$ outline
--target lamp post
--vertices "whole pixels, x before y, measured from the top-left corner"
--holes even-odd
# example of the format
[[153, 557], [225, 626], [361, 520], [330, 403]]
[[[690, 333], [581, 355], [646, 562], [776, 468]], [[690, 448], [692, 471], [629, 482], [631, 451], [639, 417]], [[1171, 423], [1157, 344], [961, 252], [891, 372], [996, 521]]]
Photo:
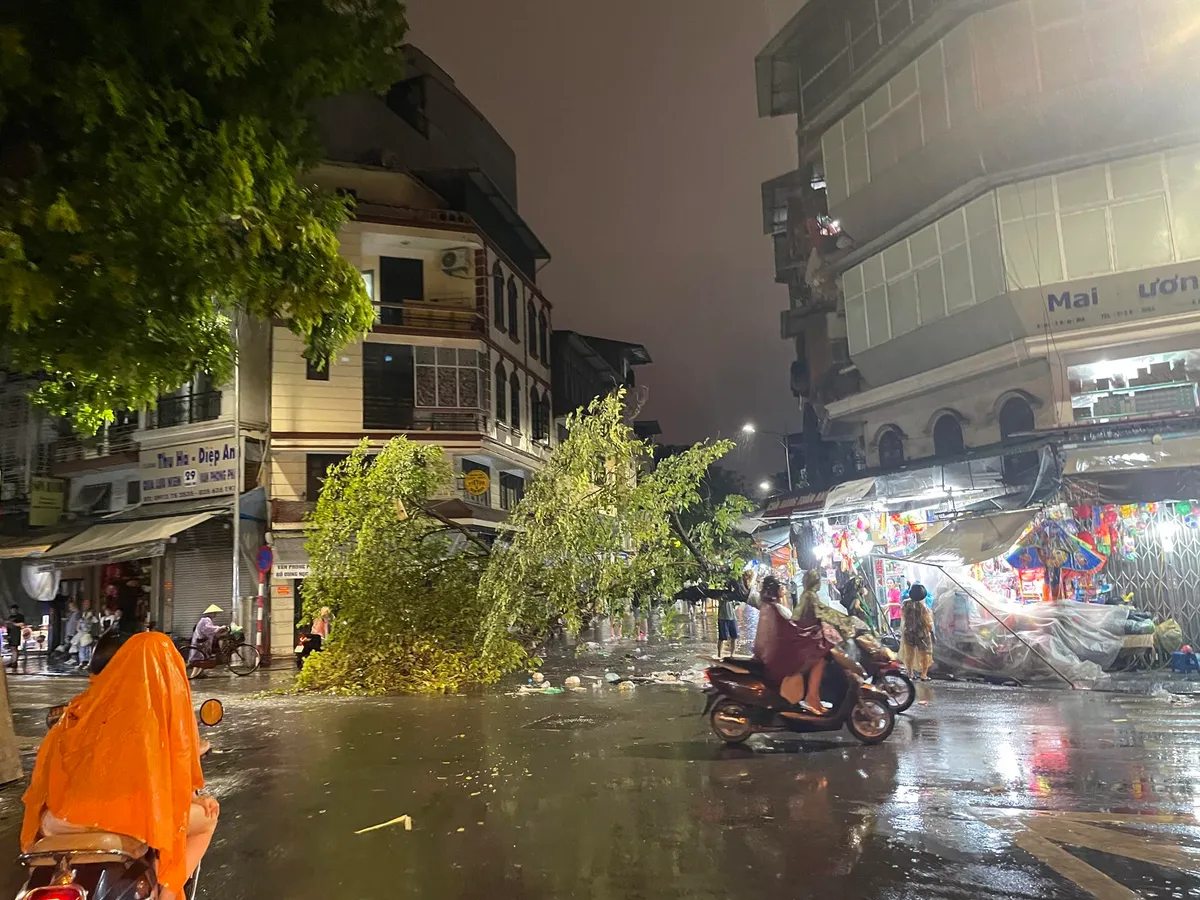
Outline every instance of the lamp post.
[[769, 495], [773, 488], [773, 486], [770, 481], [763, 480], [765, 481], [760, 482], [759, 487], [760, 491], [765, 495]]
[[786, 435], [781, 434], [769, 431], [760, 431], [755, 427], [753, 423], [746, 423], [742, 428], [742, 433], [749, 436], [761, 433], [776, 440], [783, 448], [785, 452], [785, 461], [786, 469], [788, 490], [790, 494], [793, 490], [793, 481], [790, 462], [790, 447]]

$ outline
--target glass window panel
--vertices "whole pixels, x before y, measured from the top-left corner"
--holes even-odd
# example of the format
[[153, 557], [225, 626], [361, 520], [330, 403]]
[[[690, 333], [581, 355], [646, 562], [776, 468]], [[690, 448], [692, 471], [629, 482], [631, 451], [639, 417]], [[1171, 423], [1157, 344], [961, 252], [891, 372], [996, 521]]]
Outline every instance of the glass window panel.
[[919, 98], [913, 97], [895, 111], [890, 119], [893, 147], [897, 162], [905, 159], [922, 148], [923, 144]]
[[1129, 271], [1166, 264], [1172, 261], [1172, 252], [1165, 200], [1156, 196], [1130, 203], [1115, 205], [1111, 208], [1114, 247], [1116, 251], [1118, 271]]
[[[1093, 72], [1097, 74], [1111, 74], [1140, 67], [1146, 63], [1142, 51], [1143, 43], [1136, 5], [1128, 4], [1090, 13], [1085, 20], [1088, 49], [1092, 62]], [[1147, 9], [1149, 15], [1155, 15], [1154, 11]], [[1158, 4], [1146, 4], [1152, 7]]]
[[956, 210], [937, 222], [937, 228], [943, 253], [949, 248], [966, 243], [965, 219], [961, 210]]
[[936, 228], [933, 224], [914, 234], [909, 240], [910, 252], [913, 266], [919, 266], [938, 257], [939, 251]]
[[416, 366], [415, 373], [415, 401], [418, 406], [432, 407], [437, 405], [436, 381], [436, 369], [431, 366]]
[[478, 365], [477, 356], [477, 351], [469, 349], [459, 349], [457, 352], [457, 362], [459, 366], [475, 367]]
[[458, 369], [459, 406], [467, 408], [481, 408], [479, 386], [479, 369]]
[[433, 365], [436, 360], [436, 352], [434, 347], [422, 346], [415, 347], [415, 360], [417, 364]]
[[884, 85], [870, 96], [862, 105], [867, 127], [872, 127], [891, 110], [891, 104], [888, 86]]
[[1178, 257], [1180, 261], [1200, 258], [1200, 187], [1187, 190], [1172, 190], [1172, 225]]
[[844, 130], [845, 140], [865, 134], [866, 129], [865, 120], [865, 112], [863, 106], [860, 105], [853, 110], [843, 119], [842, 126]]
[[964, 244], [943, 254], [943, 271], [948, 313], [973, 305], [975, 301], [967, 246]]
[[832, 207], [844, 201], [847, 196], [847, 176], [843, 142], [840, 137], [840, 126], [836, 126], [822, 138], [822, 161], [824, 166], [827, 189], [827, 203]]
[[917, 271], [920, 316], [922, 323], [928, 324], [945, 316], [946, 312], [945, 291], [941, 265], [940, 261]]
[[947, 91], [943, 68], [942, 49], [940, 44], [936, 44], [918, 60], [920, 104], [925, 139], [927, 143], [933, 136], [944, 133], [949, 127], [947, 116]]
[[865, 260], [861, 266], [865, 288], [869, 289], [880, 286], [884, 283], [882, 260], [881, 255], [875, 255]]
[[1163, 191], [1161, 158], [1156, 155], [1111, 163], [1110, 168], [1113, 196], [1118, 199], [1130, 198]]
[[985, 109], [1003, 105], [1036, 94], [1039, 88], [1032, 21], [1028, 5], [1023, 3], [1009, 3], [970, 19], [975, 79], [980, 106]]
[[452, 366], [456, 364], [457, 357], [455, 348], [438, 347], [437, 350], [437, 363], [440, 365], [448, 365]]
[[990, 192], [967, 205], [965, 212], [966, 216], [968, 234], [974, 236], [982, 233], [995, 231], [997, 227], [997, 215], [994, 194]]
[[865, 298], [861, 296], [846, 299], [846, 317], [847, 335], [850, 352], [855, 353], [868, 348], [866, 329]]
[[894, 167], [897, 161], [895, 130], [897, 126], [897, 121], [895, 117], [890, 117], [869, 130], [868, 135], [868, 142], [871, 179], [876, 179]]
[[846, 271], [843, 275], [843, 292], [848, 297], [861, 295], [864, 291], [863, 276], [861, 267], [855, 267]]
[[891, 104], [894, 109], [917, 92], [918, 81], [917, 66], [915, 61], [893, 77], [890, 83], [891, 97]]
[[1105, 210], [1092, 210], [1085, 212], [1064, 214], [1061, 219], [1062, 237], [1068, 278], [1074, 279], [1112, 272], [1105, 214]]
[[1006, 223], [1003, 227], [1003, 243], [1006, 269], [1011, 289], [1029, 288], [1060, 282], [1063, 278], [1057, 222], [1054, 215], [1043, 215], [1023, 221]]
[[989, 233], [972, 236], [970, 240], [971, 258], [976, 302], [981, 303], [1005, 293], [1006, 289], [998, 233], [994, 231]]
[[1060, 208], [1066, 210], [1099, 204], [1108, 200], [1108, 191], [1105, 167], [1101, 165], [1078, 170], [1057, 176], [1058, 195]]
[[846, 139], [846, 159], [848, 192], [850, 196], [870, 182], [870, 171], [868, 163], [867, 138], [864, 134]]
[[439, 407], [458, 407], [457, 386], [457, 369], [450, 367], [438, 367], [437, 372], [437, 395]]
[[1092, 65], [1089, 61], [1089, 47], [1086, 33], [1078, 21], [1042, 31], [1037, 35], [1038, 66], [1041, 73], [1043, 92], [1048, 94], [1067, 90], [1094, 78]]
[[876, 346], [890, 339], [888, 315], [885, 288], [881, 286], [867, 291], [866, 299], [867, 332], [870, 346]]
[[1003, 187], [998, 190], [1000, 214], [1002, 221], [1014, 221], [1041, 214], [1053, 213], [1055, 209], [1052, 180], [1048, 177]]
[[910, 271], [912, 267], [909, 254], [908, 241], [900, 241], [883, 251], [882, 256], [885, 277], [889, 282], [893, 281], [898, 277]]
[[915, 329], [919, 326], [916, 274], [910, 274], [894, 284], [890, 284], [887, 289], [889, 317], [893, 339]]
[[942, 42], [946, 71], [946, 82], [949, 94], [949, 115], [952, 126], [958, 127], [967, 122], [975, 113], [975, 86], [969, 35], [970, 24], [964, 24], [954, 29]]
[[[1200, 146], [1188, 148], [1168, 154], [1166, 158], [1166, 167], [1169, 190], [1173, 192], [1194, 189], [1200, 189]], [[1173, 201], [1173, 205], [1177, 208], [1179, 204]]]

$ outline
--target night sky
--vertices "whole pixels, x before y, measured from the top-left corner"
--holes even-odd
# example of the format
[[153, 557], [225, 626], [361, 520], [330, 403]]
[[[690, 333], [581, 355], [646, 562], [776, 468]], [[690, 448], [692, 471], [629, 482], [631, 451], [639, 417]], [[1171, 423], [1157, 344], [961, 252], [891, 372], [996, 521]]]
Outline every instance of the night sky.
[[[760, 120], [755, 113], [754, 56], [801, 5], [797, 0], [409, 0], [410, 39], [442, 66], [513, 147], [518, 163], [520, 212], [554, 256], [538, 280], [554, 309], [554, 326], [645, 344], [655, 362], [637, 375], [650, 392], [642, 417], [660, 419], [664, 442], [685, 442], [712, 436], [734, 436], [748, 418], [769, 430], [798, 429], [798, 414], [787, 383], [793, 347], [779, 337], [779, 316], [787, 301], [786, 288], [773, 282], [772, 246], [761, 225], [760, 183], [795, 167], [794, 118]], [[783, 470], [782, 448], [761, 436], [753, 446], [736, 451], [728, 460], [752, 479]]]

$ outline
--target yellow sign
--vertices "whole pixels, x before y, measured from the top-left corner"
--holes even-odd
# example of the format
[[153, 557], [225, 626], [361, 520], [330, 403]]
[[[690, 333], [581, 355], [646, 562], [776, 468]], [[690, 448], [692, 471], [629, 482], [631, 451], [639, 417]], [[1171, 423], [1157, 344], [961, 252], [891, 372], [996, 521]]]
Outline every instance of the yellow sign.
[[56, 524], [61, 518], [65, 503], [65, 483], [62, 479], [48, 478], [33, 478], [31, 482], [29, 518], [29, 526], [47, 526]]
[[481, 470], [472, 470], [464, 474], [464, 486], [467, 492], [474, 496], [479, 496], [487, 493], [490, 486], [490, 480], [488, 474]]

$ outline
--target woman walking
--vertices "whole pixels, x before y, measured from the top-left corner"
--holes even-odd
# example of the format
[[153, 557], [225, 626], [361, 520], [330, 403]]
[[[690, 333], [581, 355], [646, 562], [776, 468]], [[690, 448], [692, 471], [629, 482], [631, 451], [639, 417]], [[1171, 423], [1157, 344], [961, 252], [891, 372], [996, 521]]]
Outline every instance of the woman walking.
[[921, 584], [913, 584], [908, 597], [903, 603], [902, 620], [901, 660], [911, 674], [924, 680], [928, 680], [928, 673], [933, 661], [933, 617], [925, 601], [927, 591]]

